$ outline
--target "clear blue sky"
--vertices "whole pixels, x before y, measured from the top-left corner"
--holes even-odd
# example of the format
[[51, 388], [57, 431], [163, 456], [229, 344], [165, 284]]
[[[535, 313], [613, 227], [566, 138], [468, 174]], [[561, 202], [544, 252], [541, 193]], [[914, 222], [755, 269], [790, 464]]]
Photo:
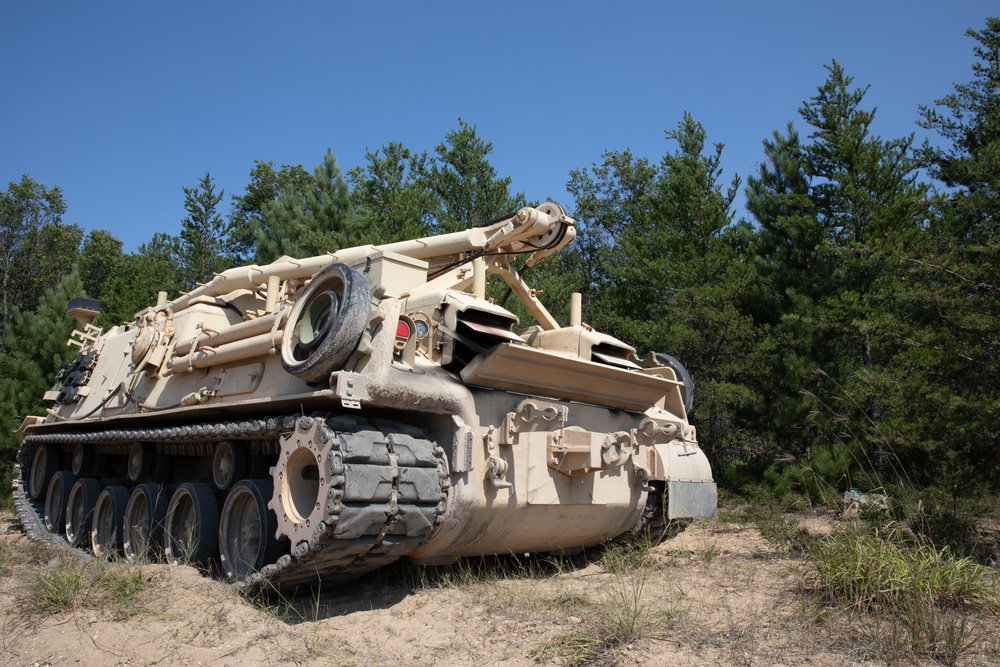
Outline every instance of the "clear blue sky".
[[761, 157], [761, 140], [791, 120], [804, 129], [796, 111], [825, 79], [824, 65], [837, 58], [858, 84], [871, 86], [865, 102], [878, 108], [875, 131], [888, 139], [916, 131], [917, 105], [929, 104], [971, 78], [973, 40], [964, 36], [965, 28], [981, 29], [1000, 6], [986, 1], [697, 2], [360, 2], [301, 0], [294, 2], [34, 2], [9, 0], [0, 4], [0, 188], [26, 173], [42, 183], [61, 186], [69, 209], [63, 221], [115, 233], [131, 251], [158, 231], [177, 234], [184, 216], [182, 186], [192, 186], [208, 170], [228, 197], [244, 189], [255, 158], [314, 167], [329, 146], [344, 170], [364, 162], [364, 151], [397, 140], [416, 150], [432, 149], [462, 117], [494, 144], [493, 165], [530, 199], [554, 198], [573, 210], [565, 186], [570, 170], [598, 162], [603, 150], [628, 148], [654, 160], [673, 148], [663, 137], [688, 110], [706, 127], [710, 142], [724, 142], [724, 177], [749, 175]]

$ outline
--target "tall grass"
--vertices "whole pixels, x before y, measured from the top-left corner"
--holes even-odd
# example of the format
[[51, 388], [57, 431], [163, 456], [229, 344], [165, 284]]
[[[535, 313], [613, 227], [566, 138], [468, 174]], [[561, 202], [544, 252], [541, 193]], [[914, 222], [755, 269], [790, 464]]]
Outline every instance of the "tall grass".
[[1000, 600], [996, 579], [990, 569], [965, 558], [955, 558], [947, 547], [939, 548], [903, 538], [898, 532], [880, 535], [863, 523], [840, 529], [827, 540], [816, 543], [813, 560], [817, 584], [825, 599], [860, 611], [887, 610], [897, 611], [909, 609], [915, 599], [929, 601], [941, 608], [971, 607], [1000, 612]]
[[[997, 628], [996, 616], [1000, 609], [1000, 588], [995, 572], [968, 559], [955, 557], [947, 547], [940, 548], [904, 535], [897, 530], [880, 530], [861, 522], [837, 530], [829, 539], [816, 542], [812, 555], [813, 583], [822, 600], [836, 607], [846, 608], [855, 618], [853, 629], [865, 642], [869, 656], [888, 661], [895, 661], [910, 655], [923, 656], [951, 666], [987, 638], [984, 628]], [[985, 622], [975, 621], [980, 616], [986, 616]]]

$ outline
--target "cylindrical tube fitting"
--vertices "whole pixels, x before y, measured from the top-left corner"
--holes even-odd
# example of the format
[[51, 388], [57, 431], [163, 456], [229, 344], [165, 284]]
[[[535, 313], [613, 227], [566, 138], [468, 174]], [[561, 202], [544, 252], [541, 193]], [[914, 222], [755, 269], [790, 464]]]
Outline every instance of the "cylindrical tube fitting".
[[570, 312], [570, 326], [576, 327], [582, 325], [582, 294], [578, 292], [571, 293]]
[[265, 312], [269, 314], [274, 312], [276, 307], [279, 294], [280, 282], [280, 277], [276, 275], [269, 275], [267, 282], [266, 303]]
[[486, 293], [486, 266], [485, 259], [480, 256], [473, 259], [473, 293], [476, 298], [485, 299]]

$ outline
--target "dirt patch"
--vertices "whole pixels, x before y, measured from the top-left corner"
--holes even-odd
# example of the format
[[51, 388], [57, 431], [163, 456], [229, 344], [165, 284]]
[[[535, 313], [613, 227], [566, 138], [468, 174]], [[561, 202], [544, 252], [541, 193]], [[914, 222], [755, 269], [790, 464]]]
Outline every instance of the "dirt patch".
[[[809, 563], [764, 538], [755, 526], [731, 520], [700, 521], [645, 554], [644, 567], [611, 568], [609, 557], [546, 562], [523, 570], [519, 575], [484, 577], [473, 571], [448, 577], [412, 575], [412, 584], [385, 583], [386, 576], [377, 574], [353, 584], [265, 603], [248, 601], [227, 586], [184, 566], [150, 565], [142, 567], [137, 595], [125, 603], [94, 585], [63, 608], [37, 608], [37, 580], [71, 567], [72, 557], [37, 548], [17, 532], [0, 533], [0, 665], [495, 665], [574, 664], [591, 657], [594, 664], [828, 666], [886, 664], [866, 635], [846, 619], [818, 606], [805, 589]], [[995, 618], [979, 622], [985, 639], [958, 663], [970, 665], [1000, 664]], [[631, 616], [640, 626], [636, 638], [614, 645], [591, 643], [582, 650], [576, 640], [597, 638], [609, 622], [627, 622]], [[819, 513], [790, 519], [816, 535], [832, 529], [832, 518]], [[95, 575], [93, 558], [78, 564], [85, 577]], [[103, 586], [114, 586], [119, 575], [113, 572]]]

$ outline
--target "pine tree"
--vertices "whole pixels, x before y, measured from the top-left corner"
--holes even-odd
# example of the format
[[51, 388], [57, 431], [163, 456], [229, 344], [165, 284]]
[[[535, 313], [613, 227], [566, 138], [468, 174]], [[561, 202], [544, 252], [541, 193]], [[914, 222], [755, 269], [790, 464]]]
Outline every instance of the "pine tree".
[[192, 290], [197, 284], [207, 282], [216, 273], [229, 267], [231, 258], [228, 246], [228, 238], [229, 228], [218, 211], [218, 207], [224, 196], [223, 190], [216, 193], [213, 180], [207, 171], [194, 188], [182, 187], [185, 196], [184, 205], [187, 215], [182, 221], [181, 242], [181, 256], [186, 287]]
[[756, 399], [745, 385], [754, 337], [751, 319], [741, 312], [753, 279], [753, 266], [738, 258], [731, 206], [739, 181], [736, 177], [725, 189], [720, 181], [722, 145], [707, 147], [707, 132], [687, 113], [674, 129], [665, 135], [679, 147], [655, 165], [626, 151], [604, 153], [604, 161], [590, 170], [576, 170], [568, 187], [577, 197], [576, 216], [588, 239], [585, 244], [600, 265], [591, 275], [597, 280], [587, 312], [592, 323], [638, 348], [641, 354], [648, 350], [667, 352], [683, 361], [695, 379], [695, 408], [691, 417], [699, 428], [700, 438], [717, 461], [742, 442], [737, 413], [750, 407]]
[[107, 230], [91, 230], [84, 239], [79, 260], [79, 271], [84, 289], [90, 297], [99, 300], [104, 298], [103, 290], [105, 283], [119, 272], [123, 254], [122, 251], [123, 245], [121, 241]]
[[772, 360], [772, 373], [761, 377], [760, 391], [773, 412], [777, 443], [789, 453], [809, 458], [809, 470], [837, 485], [851, 484], [848, 474], [875, 473], [889, 479], [906, 474], [898, 455], [907, 445], [887, 427], [896, 396], [886, 390], [893, 371], [893, 359], [905, 343], [888, 304], [898, 289], [905, 250], [920, 240], [927, 219], [926, 188], [916, 182], [916, 162], [912, 155], [912, 136], [886, 141], [870, 132], [875, 112], [861, 107], [867, 88], [856, 88], [837, 62], [827, 67], [829, 77], [799, 111], [811, 130], [807, 143], [801, 145], [793, 128], [764, 143], [767, 160], [748, 184], [748, 207], [759, 224], [754, 246], [762, 276], [774, 294], [753, 307], [756, 321], [771, 323], [778, 356]]
[[69, 301], [84, 295], [78, 272], [74, 271], [65, 276], [54, 289], [45, 290], [35, 311], [15, 309], [10, 327], [5, 337], [3, 348], [0, 352], [0, 448], [0, 458], [9, 461], [13, 456], [20, 438], [13, 433], [25, 415], [44, 415], [46, 406], [42, 399], [44, 392], [52, 386], [61, 363], [73, 359], [79, 351], [75, 348], [67, 346], [67, 341], [78, 324], [66, 314]]
[[459, 127], [447, 133], [444, 141], [434, 149], [435, 156], [430, 162], [422, 179], [424, 188], [434, 193], [436, 201], [432, 216], [434, 233], [447, 233], [485, 224], [499, 217], [513, 213], [526, 204], [522, 193], [512, 195], [510, 191], [511, 177], [499, 177], [488, 158], [493, 151], [493, 143], [479, 138], [475, 127], [459, 119]]
[[938, 133], [949, 145], [937, 148], [926, 142], [922, 150], [931, 174], [949, 188], [958, 189], [948, 200], [948, 207], [955, 209], [946, 222], [961, 224], [953, 233], [957, 239], [963, 236], [969, 244], [987, 244], [995, 241], [1000, 225], [1000, 17], [989, 17], [983, 30], [968, 30], [965, 34], [975, 40], [974, 53], [978, 61], [973, 63], [973, 81], [954, 85], [954, 92], [936, 101], [936, 107], [921, 107], [921, 125]]
[[355, 167], [349, 171], [348, 177], [353, 187], [352, 196], [365, 228], [369, 230], [369, 242], [375, 244], [417, 238], [433, 233], [432, 217], [436, 200], [433, 192], [425, 186], [429, 159], [427, 153], [415, 153], [398, 142], [391, 142], [375, 152], [366, 151], [367, 164], [363, 167]]
[[6, 330], [15, 308], [32, 310], [46, 289], [55, 286], [63, 275], [70, 271], [76, 258], [83, 233], [78, 225], [63, 225], [61, 220], [66, 208], [60, 187], [48, 188], [25, 174], [19, 182], [10, 182], [7, 191], [0, 190], [0, 338]]
[[130, 322], [136, 313], [155, 304], [159, 290], [166, 292], [169, 298], [174, 298], [185, 289], [181, 256], [181, 241], [178, 237], [156, 232], [151, 240], [141, 245], [136, 253], [129, 253], [122, 256], [117, 264], [115, 271], [107, 276], [102, 291], [101, 312], [98, 323], [105, 327]]
[[265, 205], [276, 200], [283, 189], [293, 191], [304, 191], [312, 181], [312, 176], [300, 165], [283, 164], [279, 170], [275, 170], [274, 163], [257, 160], [250, 174], [250, 181], [241, 195], [233, 195], [229, 217], [230, 231], [230, 248], [234, 253], [235, 264], [242, 265], [256, 257], [257, 231], [262, 226], [262, 213]]
[[975, 41], [971, 81], [954, 85], [954, 92], [921, 109], [921, 125], [940, 134], [942, 146], [923, 145], [922, 154], [930, 173], [948, 188], [934, 196], [934, 212], [920, 241], [904, 255], [907, 270], [892, 303], [895, 328], [906, 343], [895, 358], [895, 386], [903, 397], [893, 410], [894, 431], [912, 444], [906, 454], [914, 463], [917, 483], [940, 486], [952, 502], [985, 489], [1000, 490], [1000, 431], [1000, 391], [998, 387], [1000, 336], [1000, 173], [1000, 18], [990, 17], [982, 30], [968, 30], [966, 34]]
[[283, 255], [294, 257], [307, 257], [361, 244], [366, 242], [365, 232], [354, 213], [349, 190], [333, 155], [328, 148], [322, 163], [315, 167], [311, 180], [302, 184], [296, 179], [281, 185], [277, 199], [261, 206], [261, 219], [256, 229], [257, 249], [257, 262], [262, 263], [271, 262]]

